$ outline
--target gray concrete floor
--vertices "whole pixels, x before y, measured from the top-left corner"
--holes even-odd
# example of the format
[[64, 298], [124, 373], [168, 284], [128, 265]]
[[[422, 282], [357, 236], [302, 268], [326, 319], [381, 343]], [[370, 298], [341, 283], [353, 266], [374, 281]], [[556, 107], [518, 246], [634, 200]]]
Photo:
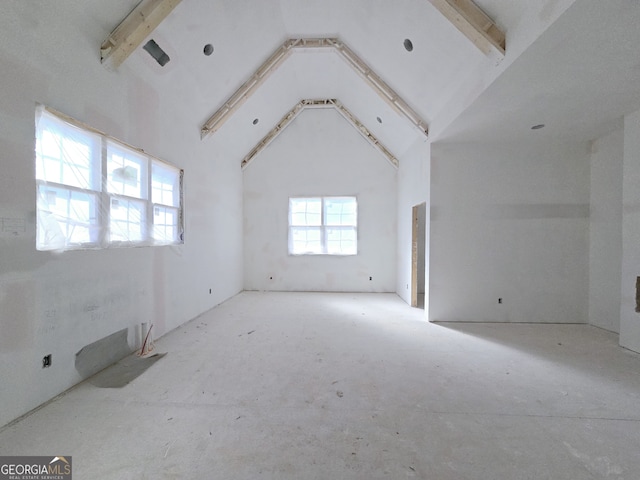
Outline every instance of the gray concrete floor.
[[440, 480], [489, 479], [636, 479], [640, 477], [640, 357], [617, 346], [616, 335], [585, 325], [427, 324], [422, 310], [410, 308], [393, 294], [262, 293], [247, 291], [155, 342], [157, 351], [169, 353], [129, 385], [119, 389], [98, 388], [86, 382], [22, 420], [0, 431], [0, 455], [72, 455], [76, 479], [333, 479], [420, 478]]

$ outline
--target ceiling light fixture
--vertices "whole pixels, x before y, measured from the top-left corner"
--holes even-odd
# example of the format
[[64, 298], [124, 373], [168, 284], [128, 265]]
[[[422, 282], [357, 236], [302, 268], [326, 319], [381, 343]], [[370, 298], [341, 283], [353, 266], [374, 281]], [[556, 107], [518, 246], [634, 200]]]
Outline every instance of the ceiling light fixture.
[[411, 52], [413, 49], [413, 44], [411, 40], [407, 38], [407, 39], [404, 40], [404, 48], [409, 52]]
[[203, 51], [204, 55], [209, 56], [213, 53], [214, 49], [213, 45], [211, 44], [206, 44], [204, 47]]
[[539, 125], [535, 125], [530, 128], [533, 130], [537, 130], [541, 129], [545, 127], [545, 124], [537, 124]]

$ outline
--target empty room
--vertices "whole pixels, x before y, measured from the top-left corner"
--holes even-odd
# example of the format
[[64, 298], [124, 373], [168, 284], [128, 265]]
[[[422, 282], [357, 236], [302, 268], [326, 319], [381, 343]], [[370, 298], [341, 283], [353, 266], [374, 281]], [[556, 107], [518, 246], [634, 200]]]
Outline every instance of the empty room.
[[636, 479], [640, 469], [640, 143], [640, 3], [634, 0], [371, 0], [3, 0], [0, 21], [0, 478], [211, 479]]

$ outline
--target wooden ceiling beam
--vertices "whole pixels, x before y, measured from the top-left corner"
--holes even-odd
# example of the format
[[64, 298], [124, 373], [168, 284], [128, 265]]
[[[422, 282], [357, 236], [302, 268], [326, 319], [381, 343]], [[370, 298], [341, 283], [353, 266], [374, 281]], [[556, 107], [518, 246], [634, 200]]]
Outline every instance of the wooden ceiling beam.
[[478, 48], [486, 55], [490, 53], [492, 48], [495, 48], [501, 55], [505, 55], [506, 43], [505, 33], [498, 27], [489, 16], [485, 13], [471, 0], [429, 0], [431, 4], [435, 7], [461, 32]]
[[428, 125], [413, 108], [412, 108], [358, 56], [343, 43], [336, 38], [294, 38], [288, 40], [273, 53], [269, 58], [201, 127], [201, 139], [216, 132], [264, 82], [266, 78], [287, 60], [294, 50], [323, 50], [331, 49], [337, 53], [344, 62], [351, 68], [384, 100], [398, 113], [411, 122], [423, 135], [428, 136]]
[[243, 170], [248, 167], [251, 161], [285, 130], [302, 111], [306, 109], [323, 108], [332, 108], [339, 112], [373, 147], [383, 154], [392, 166], [397, 169], [399, 165], [397, 158], [359, 121], [338, 99], [304, 99], [295, 105], [263, 138], [244, 158], [241, 163], [241, 167]]
[[113, 69], [117, 69], [128, 57], [160, 24], [182, 0], [142, 0], [111, 33], [101, 46], [101, 63]]

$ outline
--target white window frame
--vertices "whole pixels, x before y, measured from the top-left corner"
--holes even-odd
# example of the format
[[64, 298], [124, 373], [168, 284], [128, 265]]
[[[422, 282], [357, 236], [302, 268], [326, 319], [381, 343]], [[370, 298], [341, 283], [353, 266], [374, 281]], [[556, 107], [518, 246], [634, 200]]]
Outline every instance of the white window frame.
[[[354, 195], [342, 195], [338, 196], [298, 196], [289, 198], [288, 217], [288, 253], [293, 256], [316, 255], [347, 256], [354, 256], [358, 254], [358, 198]], [[355, 221], [353, 224], [341, 225], [334, 225], [327, 223], [326, 203], [333, 199], [352, 199], [355, 204]], [[293, 217], [292, 207], [295, 200], [320, 201], [320, 223], [316, 225], [302, 224], [294, 224]], [[355, 249], [347, 252], [342, 251], [338, 252], [331, 251], [329, 244], [329, 231], [337, 229], [353, 230], [355, 238]], [[295, 251], [294, 230], [320, 231], [320, 244], [318, 249], [306, 251]]]
[[[172, 245], [184, 243], [183, 215], [183, 170], [147, 154], [143, 151], [102, 133], [50, 108], [39, 105], [36, 109], [36, 172], [37, 222], [36, 249], [41, 250], [70, 250], [138, 246]], [[53, 182], [51, 175], [47, 176], [44, 165], [42, 140], [45, 130], [54, 131], [66, 139], [73, 140], [87, 138], [87, 142], [93, 141], [89, 162], [90, 178], [84, 182], [86, 188], [64, 182], [64, 178], [58, 175]], [[139, 168], [123, 169], [123, 175], [137, 175], [138, 192], [126, 191], [127, 195], [118, 190], [119, 180], [113, 183], [107, 174], [110, 155], [115, 152], [130, 156]], [[87, 195], [94, 199], [91, 217], [88, 222], [78, 222], [78, 213], [64, 215], [60, 209], [54, 209], [48, 197], [52, 197], [57, 205], [56, 192], [79, 196]], [[162, 224], [162, 229], [166, 234], [168, 227], [172, 236], [158, 235], [154, 223], [155, 208], [164, 208], [177, 223], [171, 226]], [[112, 218], [112, 208], [119, 203], [128, 205], [137, 204], [141, 213], [139, 219], [128, 216], [134, 209], [127, 211], [127, 220]], [[163, 185], [171, 185], [174, 195], [161, 195], [157, 198], [152, 187], [158, 179], [154, 171], [164, 179]], [[75, 241], [70, 232], [74, 223], [89, 229], [89, 240]], [[122, 231], [117, 236], [114, 227], [116, 223], [126, 226], [126, 232], [139, 231], [134, 239]], [[60, 150], [61, 172], [64, 168], [63, 157], [65, 152]], [[66, 206], [66, 212], [70, 212], [71, 202], [63, 203], [62, 207]], [[80, 183], [81, 179], [70, 183]], [[126, 183], [126, 177], [121, 181]]]

